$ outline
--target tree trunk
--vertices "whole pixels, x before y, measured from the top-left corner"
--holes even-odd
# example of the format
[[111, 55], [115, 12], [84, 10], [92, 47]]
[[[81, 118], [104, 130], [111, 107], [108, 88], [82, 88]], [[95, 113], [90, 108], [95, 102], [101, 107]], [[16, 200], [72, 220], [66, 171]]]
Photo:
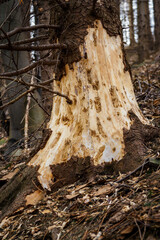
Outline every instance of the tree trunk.
[[149, 50], [152, 49], [153, 49], [153, 38], [151, 33], [150, 22], [149, 13], [149, 9], [148, 0], [139, 0], [138, 3], [138, 41], [140, 49], [139, 52], [139, 60], [141, 61], [145, 60], [144, 59], [149, 57]]
[[117, 12], [119, 16], [119, 20], [120, 18], [120, 0], [116, 0], [117, 11], [119, 12]]
[[129, 0], [129, 24], [130, 38], [130, 46], [134, 46], [135, 44], [135, 40], [134, 33], [135, 35], [134, 30], [134, 22], [133, 9], [132, 0]]
[[[64, 17], [63, 8], [54, 9], [53, 15], [54, 24], [61, 24], [62, 28], [61, 32], [56, 34], [60, 36], [59, 41], [68, 45], [67, 51], [61, 52], [60, 62], [56, 76], [60, 78], [60, 81], [54, 83], [54, 89], [68, 95], [72, 101], [72, 104], [68, 104], [65, 100], [59, 97], [55, 98], [53, 102], [53, 109], [49, 127], [53, 131], [44, 149], [40, 150], [31, 161], [29, 165], [40, 165], [39, 172], [39, 179], [43, 187], [49, 189], [54, 177], [54, 172], [52, 173], [50, 166], [54, 164], [62, 163], [68, 161], [74, 157], [78, 159], [84, 158], [88, 156], [92, 158], [95, 165], [103, 163], [110, 163], [114, 161], [119, 161], [125, 156], [127, 147], [124, 145], [130, 143], [125, 143], [124, 132], [130, 130], [134, 120], [129, 116], [129, 111], [133, 112], [143, 124], [147, 124], [139, 109], [135, 98], [129, 70], [125, 58], [122, 45], [120, 24], [114, 3], [110, 1], [93, 4], [88, 1], [78, 2], [70, 1], [70, 8]], [[141, 154], [145, 152], [145, 149], [141, 150]], [[55, 35], [54, 42], [57, 37]]]
[[160, 47], [160, 2], [159, 0], [155, 0], [153, 1], [154, 5], [154, 14], [155, 28], [154, 32], [155, 36], [155, 48], [158, 50]]
[[[54, 89], [68, 96], [72, 100], [69, 102], [58, 96], [53, 98], [52, 116], [48, 126], [51, 132], [50, 136], [44, 147], [30, 160], [27, 167], [38, 167], [38, 180], [43, 189], [51, 190], [58, 186], [73, 182], [80, 177], [90, 177], [97, 172], [105, 169], [105, 173], [111, 173], [120, 171], [125, 172], [133, 169], [139, 165], [142, 161], [147, 152], [144, 142], [146, 137], [152, 130], [147, 121], [143, 116], [137, 104], [135, 97], [131, 80], [130, 70], [125, 58], [121, 36], [122, 32], [115, 2], [110, 0], [102, 1], [94, 1], [86, 0], [63, 2], [61, 0], [61, 5], [55, 3], [60, 2], [55, 0], [50, 3], [53, 4], [52, 13], [53, 22], [61, 25], [59, 31], [54, 32], [52, 41], [67, 44], [67, 50], [60, 50], [53, 52], [53, 56], [59, 54], [59, 62], [57, 62], [57, 70], [54, 74], [60, 81], [54, 81]], [[37, 194], [37, 191], [26, 198], [24, 197], [29, 193], [22, 194], [23, 190], [19, 196], [31, 203]], [[4, 190], [7, 197], [5, 186], [1, 193], [2, 195]]]
[[[38, 1], [38, 3], [36, 7], [37, 9], [37, 17], [39, 24], [44, 24], [49, 25], [50, 23], [50, 10], [49, 1]], [[40, 77], [41, 81], [45, 81], [53, 78], [53, 70], [54, 72], [53, 66], [44, 66], [42, 65], [39, 67], [40, 71]], [[46, 96], [46, 91], [42, 91], [43, 101], [46, 110], [50, 115], [52, 106], [51, 104], [52, 100], [52, 93], [48, 92]], [[52, 52], [47, 50], [45, 51], [41, 51], [39, 54], [41, 59], [53, 60], [52, 59]], [[49, 36], [47, 39], [43, 39], [39, 41], [39, 44], [49, 44], [50, 38], [49, 40]], [[46, 30], [44, 29], [40, 29], [38, 30], [40, 35], [46, 35]], [[52, 89], [52, 83], [48, 86]], [[37, 3], [37, 1], [34, 2]], [[50, 34], [49, 32], [48, 35]]]

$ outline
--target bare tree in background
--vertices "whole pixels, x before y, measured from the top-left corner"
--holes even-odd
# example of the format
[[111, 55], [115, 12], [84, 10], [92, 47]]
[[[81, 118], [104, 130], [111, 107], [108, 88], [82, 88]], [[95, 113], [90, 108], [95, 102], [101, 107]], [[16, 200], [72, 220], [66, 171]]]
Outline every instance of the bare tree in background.
[[129, 14], [128, 12], [129, 16], [129, 25], [130, 39], [130, 46], [134, 46], [135, 44], [135, 35], [134, 26], [134, 22], [133, 7], [133, 1], [131, 0], [129, 0]]
[[158, 50], [160, 47], [160, 1], [158, 0], [153, 0], [154, 8], [154, 14], [155, 28], [154, 32], [155, 38], [155, 48]]
[[139, 57], [140, 61], [144, 60], [145, 58], [149, 57], [149, 50], [152, 49], [153, 49], [153, 39], [150, 26], [149, 9], [149, 4], [148, 0], [138, 0], [138, 35], [139, 53]]

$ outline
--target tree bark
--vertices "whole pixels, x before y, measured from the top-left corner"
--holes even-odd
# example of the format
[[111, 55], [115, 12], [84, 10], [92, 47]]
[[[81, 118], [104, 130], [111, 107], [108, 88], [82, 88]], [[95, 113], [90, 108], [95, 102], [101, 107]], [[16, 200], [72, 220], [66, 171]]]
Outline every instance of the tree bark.
[[139, 51], [139, 60], [142, 61], [146, 58], [150, 57], [149, 56], [149, 50], [152, 49], [153, 49], [153, 38], [151, 33], [150, 22], [149, 13], [149, 9], [148, 0], [139, 0], [138, 3], [138, 41], [140, 50]]
[[160, 47], [160, 2], [159, 0], [155, 0], [153, 1], [154, 5], [154, 14], [155, 28], [154, 32], [155, 38], [155, 48], [158, 50]]
[[129, 24], [130, 38], [130, 46], [134, 46], [135, 44], [135, 40], [134, 33], [135, 35], [134, 28], [134, 21], [133, 8], [133, 4], [132, 6], [133, 1], [131, 0], [129, 0]]
[[[52, 23], [61, 25], [59, 30], [52, 33], [52, 42], [58, 41], [60, 43], [67, 45], [67, 49], [54, 50], [52, 55], [56, 58], [59, 53], [59, 60], [55, 74], [59, 81], [54, 82], [54, 89], [64, 94], [68, 95], [71, 100], [70, 104], [64, 99], [57, 96], [53, 101], [52, 115], [48, 127], [51, 133], [44, 147], [40, 149], [28, 163], [29, 167], [38, 167], [38, 180], [43, 189], [52, 190], [59, 186], [73, 182], [80, 177], [91, 177], [97, 172], [105, 170], [105, 173], [124, 172], [136, 168], [143, 160], [147, 152], [144, 142], [149, 133], [151, 135], [153, 130], [149, 123], [143, 116], [137, 104], [132, 85], [131, 78], [130, 69], [126, 61], [122, 41], [122, 33], [116, 5], [116, 1], [105, 0], [97, 1], [84, 0], [76, 1], [70, 0], [67, 5], [59, 5], [56, 0], [51, 3], [54, 7], [52, 11]], [[33, 193], [24, 199], [32, 202], [35, 196]]]
[[[37, 10], [37, 21], [41, 24], [46, 24], [51, 25], [50, 22], [50, 8], [49, 1], [34, 1], [36, 4], [36, 2], [38, 3], [36, 7], [35, 5], [35, 10]], [[39, 68], [39, 73], [40, 81], [45, 81], [48, 79], [52, 79], [53, 75], [54, 68], [56, 68], [57, 64], [55, 64], [55, 67], [51, 66], [45, 66], [42, 64]], [[48, 92], [47, 96], [45, 91], [42, 91], [41, 93], [43, 97], [43, 101], [46, 111], [50, 114], [51, 114], [52, 106], [51, 102], [52, 104], [51, 98], [52, 100], [52, 94]], [[49, 61], [52, 61], [53, 55], [52, 57], [52, 52], [51, 50], [47, 51], [39, 52], [39, 55], [41, 59], [45, 58]], [[48, 37], [48, 38], [44, 40], [42, 38], [39, 42], [39, 44], [44, 44], [48, 45], [50, 42], [50, 37]], [[39, 32], [39, 34], [44, 34], [46, 35], [45, 29], [40, 29]], [[50, 36], [50, 35], [53, 31], [49, 30], [48, 32], [48, 36]], [[49, 84], [49, 88], [53, 89], [53, 84]]]

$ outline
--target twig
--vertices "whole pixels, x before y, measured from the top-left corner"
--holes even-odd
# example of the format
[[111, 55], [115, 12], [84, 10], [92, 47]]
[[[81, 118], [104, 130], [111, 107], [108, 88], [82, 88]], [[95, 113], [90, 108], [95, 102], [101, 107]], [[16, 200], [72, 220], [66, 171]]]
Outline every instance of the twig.
[[44, 190], [40, 189], [34, 181], [32, 178], [32, 182], [34, 185], [39, 191], [44, 193]]
[[57, 91], [53, 91], [43, 86], [40, 85], [36, 85], [38, 86], [31, 88], [33, 89], [30, 89], [19, 95], [19, 96], [7, 103], [2, 106], [0, 106], [0, 110], [8, 106], [9, 105], [14, 103], [27, 94], [33, 91], [38, 88], [43, 88], [48, 91], [58, 96], [63, 97], [65, 98], [68, 104], [72, 104], [72, 100], [67, 96], [66, 95], [61, 93]]
[[[25, 83], [25, 85], [28, 84], [24, 81], [19, 80], [21, 79], [17, 79], [9, 77], [4, 77], [0, 76], [0, 79], [11, 80], [9, 81], [17, 82], [23, 84]], [[57, 79], [54, 78], [41, 82], [40, 86], [41, 85], [46, 85], [53, 82], [54, 80], [57, 81], [55, 80]]]
[[82, 240], [86, 240], [87, 237], [89, 232], [88, 229], [87, 229], [84, 234], [82, 238]]
[[66, 49], [67, 47], [67, 45], [66, 44], [62, 44], [57, 43], [53, 44], [39, 45], [38, 46], [26, 45], [22, 45], [18, 46], [13, 44], [0, 44], [0, 49], [10, 50], [19, 51], [42, 51], [52, 49]]
[[[27, 100], [26, 109], [25, 118], [24, 133], [24, 144], [25, 152], [27, 155], [27, 157], [29, 157], [28, 144], [28, 139], [29, 123], [29, 111], [31, 100], [31, 96], [29, 92], [27, 95]], [[31, 78], [31, 84], [35, 83], [34, 82], [34, 73]], [[32, 90], [33, 87], [31, 85], [29, 89]], [[34, 69], [33, 72], [35, 72]]]
[[57, 63], [57, 61], [53, 60], [48, 61], [43, 59], [40, 59], [40, 60], [36, 62], [31, 64], [28, 66], [23, 68], [16, 71], [3, 73], [4, 74], [0, 74], [0, 76], [6, 76], [8, 77], [17, 76], [25, 73], [42, 64], [45, 65], [53, 65]]
[[11, 47], [12, 45], [12, 44], [8, 36], [7, 37], [7, 33], [1, 28], [0, 29], [4, 35], [5, 36], [6, 36], [8, 43], [7, 45], [11, 48], [11, 52], [12, 59], [14, 64], [17, 70], [17, 68], [18, 68], [16, 63], [14, 57], [13, 51]]
[[44, 39], [48, 39], [48, 36], [46, 35], [39, 35], [39, 36], [31, 38], [29, 38], [25, 40], [14, 41], [13, 43], [14, 45], [18, 45], [22, 44], [29, 43], [37, 41]]
[[149, 163], [149, 158], [146, 158], [144, 161], [144, 163], [128, 174], [128, 175], [121, 179], [115, 182], [118, 183], [119, 183], [127, 179], [136, 172], [142, 168], [147, 164]]
[[138, 229], [140, 237], [140, 240], [143, 240], [144, 238], [142, 236], [141, 230], [138, 224], [136, 219], [134, 217], [134, 220]]
[[46, 110], [37, 100], [32, 93], [30, 93], [32, 97], [34, 100], [43, 111], [50, 117], [51, 116]]
[[62, 236], [61, 240], [65, 238], [66, 236], [67, 235], [75, 228], [86, 218], [86, 216], [82, 218], [75, 226], [71, 227], [69, 231], [64, 235]]
[[16, 9], [19, 5], [18, 3], [10, 12], [4, 20], [0, 26], [0, 28], [2, 28], [4, 24], [9, 18], [11, 15]]
[[99, 232], [102, 225], [108, 213], [108, 212], [107, 210], [103, 217], [98, 228], [97, 235], [98, 233]]
[[37, 87], [30, 89], [23, 93], [19, 95], [19, 96], [7, 103], [2, 106], [0, 106], [0, 110], [8, 106], [9, 105], [14, 103], [20, 99], [27, 94], [35, 90], [36, 88]]
[[33, 83], [30, 84], [26, 82], [18, 82], [24, 85], [31, 86], [29, 87], [41, 88], [52, 93], [66, 98], [66, 99], [69, 104], [72, 104], [72, 101], [65, 95], [57, 91], [50, 90], [50, 89], [40, 84], [31, 84]]
[[[59, 28], [59, 25], [52, 25], [41, 24], [37, 25], [24, 27], [15, 28], [15, 29], [7, 33], [7, 36], [10, 37], [18, 33], [24, 32], [27, 31], [32, 31], [37, 29], [46, 28], [50, 28], [52, 29]], [[0, 40], [4, 39], [7, 37], [5, 36], [0, 36]]]

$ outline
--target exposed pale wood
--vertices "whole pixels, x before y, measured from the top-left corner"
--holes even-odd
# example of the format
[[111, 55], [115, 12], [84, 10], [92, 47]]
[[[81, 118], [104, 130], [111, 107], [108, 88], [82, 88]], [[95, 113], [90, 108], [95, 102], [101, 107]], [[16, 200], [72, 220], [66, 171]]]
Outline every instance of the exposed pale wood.
[[124, 149], [123, 128], [130, 129], [132, 122], [128, 113], [131, 109], [142, 123], [146, 124], [147, 122], [141, 113], [136, 101], [132, 85], [130, 74], [128, 71], [124, 71], [123, 56], [121, 45], [121, 40], [120, 36], [114, 37], [110, 37], [102, 25], [100, 21], [96, 21], [93, 28], [88, 28], [88, 35], [86, 36], [84, 45], [80, 46], [80, 50], [82, 58], [79, 62], [73, 64], [73, 69], [69, 69], [68, 65], [66, 65], [66, 76], [62, 77], [61, 82], [54, 82], [54, 89], [68, 95], [73, 102], [70, 106], [65, 100], [59, 97], [54, 98], [52, 116], [48, 127], [52, 130], [52, 134], [49, 139], [44, 149], [40, 150], [30, 161], [29, 165], [40, 165], [39, 172], [39, 180], [44, 188], [50, 189], [50, 185], [54, 177], [50, 169], [50, 165], [60, 163], [69, 160], [72, 156], [83, 157], [89, 156], [93, 158], [95, 165], [105, 162], [109, 162], [122, 159], [125, 153]]

